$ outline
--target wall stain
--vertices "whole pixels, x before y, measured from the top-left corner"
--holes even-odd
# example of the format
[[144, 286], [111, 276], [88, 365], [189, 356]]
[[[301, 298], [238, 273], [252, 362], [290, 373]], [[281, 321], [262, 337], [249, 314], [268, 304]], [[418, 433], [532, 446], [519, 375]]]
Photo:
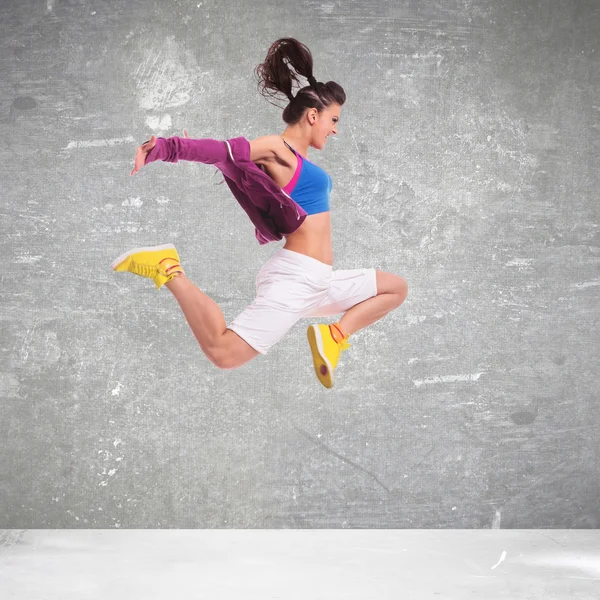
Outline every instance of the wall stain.
[[37, 103], [35, 99], [29, 96], [19, 97], [15, 98], [12, 104], [12, 107], [19, 110], [30, 110], [37, 107]]

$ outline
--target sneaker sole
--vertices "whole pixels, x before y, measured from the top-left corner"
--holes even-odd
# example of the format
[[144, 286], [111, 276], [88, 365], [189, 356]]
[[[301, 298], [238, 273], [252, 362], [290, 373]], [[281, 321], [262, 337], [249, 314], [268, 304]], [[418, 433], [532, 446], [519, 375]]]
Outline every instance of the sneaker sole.
[[[308, 329], [307, 335], [312, 352], [315, 371], [319, 380], [325, 387], [329, 388], [333, 387], [333, 370], [331, 365], [324, 352], [322, 336], [319, 327], [315, 325], [311, 325]], [[324, 374], [319, 372], [321, 365], [317, 365], [314, 354], [315, 349], [328, 372]], [[329, 374], [329, 386], [322, 380]]]
[[113, 270], [120, 264], [132, 255], [139, 252], [147, 252], [164, 250], [171, 249], [175, 250], [174, 244], [167, 244], [163, 245], [150, 247], [137, 248], [129, 251], [119, 256], [116, 260], [111, 263], [111, 267]]

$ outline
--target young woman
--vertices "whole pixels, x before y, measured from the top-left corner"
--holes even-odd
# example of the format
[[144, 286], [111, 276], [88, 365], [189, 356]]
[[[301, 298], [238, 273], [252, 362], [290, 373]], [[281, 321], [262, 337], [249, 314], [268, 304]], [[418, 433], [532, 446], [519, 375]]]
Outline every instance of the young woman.
[[[347, 349], [350, 335], [380, 319], [403, 302], [407, 295], [407, 282], [397, 275], [369, 268], [333, 271], [330, 211], [331, 177], [307, 158], [308, 148], [323, 149], [329, 136], [337, 133], [341, 109], [346, 99], [344, 91], [336, 82], [319, 83], [313, 77], [313, 59], [308, 48], [293, 38], [282, 38], [272, 44], [264, 62], [256, 68], [263, 95], [283, 94], [290, 100], [282, 115], [287, 126], [281, 135], [266, 135], [249, 142], [243, 137], [225, 141], [207, 139], [193, 140], [186, 137], [152, 138], [137, 148], [132, 176], [144, 165], [155, 160], [192, 160], [214, 165], [221, 170], [231, 191], [256, 226], [256, 236], [261, 244], [285, 238], [285, 244], [263, 266], [256, 279], [257, 297], [228, 327], [218, 305], [185, 277], [176, 249], [171, 245], [135, 249], [117, 258], [111, 266], [117, 271], [127, 271], [153, 279], [158, 289], [165, 284], [179, 304], [192, 331], [205, 355], [219, 368], [232, 369], [243, 365], [260, 354], [264, 354], [285, 335], [298, 320], [305, 317], [328, 317], [344, 313], [339, 321], [330, 325], [313, 323], [307, 329], [316, 375], [327, 389], [333, 386], [333, 373], [342, 350]], [[298, 75], [307, 78], [309, 84], [292, 94], [293, 81], [299, 83]]]

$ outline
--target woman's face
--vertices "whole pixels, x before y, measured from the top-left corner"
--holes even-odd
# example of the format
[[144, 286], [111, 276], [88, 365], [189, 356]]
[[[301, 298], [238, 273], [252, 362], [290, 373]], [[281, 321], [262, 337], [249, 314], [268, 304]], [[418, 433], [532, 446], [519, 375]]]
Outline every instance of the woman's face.
[[312, 127], [312, 134], [311, 145], [318, 149], [322, 149], [325, 145], [327, 138], [333, 134], [337, 134], [337, 127], [340, 116], [341, 107], [337, 104], [333, 104], [319, 112], [315, 114], [315, 121]]

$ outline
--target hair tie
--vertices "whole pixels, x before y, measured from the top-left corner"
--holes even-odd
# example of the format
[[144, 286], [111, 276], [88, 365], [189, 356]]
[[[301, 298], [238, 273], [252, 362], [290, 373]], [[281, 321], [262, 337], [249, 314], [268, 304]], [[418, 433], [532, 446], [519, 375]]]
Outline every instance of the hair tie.
[[316, 87], [317, 83], [317, 82], [313, 75], [312, 75], [308, 77], [308, 81], [309, 83], [312, 87]]

